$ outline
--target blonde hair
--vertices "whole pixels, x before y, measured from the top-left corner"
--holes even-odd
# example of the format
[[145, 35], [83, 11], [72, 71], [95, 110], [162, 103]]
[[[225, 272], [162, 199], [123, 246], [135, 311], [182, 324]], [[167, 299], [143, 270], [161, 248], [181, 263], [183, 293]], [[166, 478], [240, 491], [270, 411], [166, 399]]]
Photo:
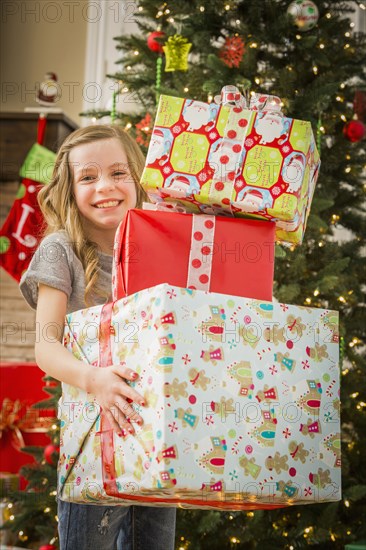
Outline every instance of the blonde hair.
[[136, 207], [141, 207], [143, 201], [147, 200], [146, 194], [139, 183], [145, 162], [143, 155], [138, 146], [128, 134], [118, 126], [95, 125], [78, 129], [67, 137], [59, 149], [56, 159], [51, 182], [43, 187], [38, 195], [38, 201], [47, 225], [44, 236], [60, 230], [65, 230], [70, 238], [75, 254], [81, 261], [85, 275], [85, 291], [84, 298], [86, 305], [91, 305], [91, 295], [94, 293], [105, 298], [110, 297], [99, 288], [99, 262], [97, 245], [89, 240], [85, 234], [80, 214], [75, 200], [73, 188], [73, 174], [69, 159], [70, 151], [77, 146], [100, 140], [118, 138], [126, 154], [129, 170], [135, 184], [137, 197]]

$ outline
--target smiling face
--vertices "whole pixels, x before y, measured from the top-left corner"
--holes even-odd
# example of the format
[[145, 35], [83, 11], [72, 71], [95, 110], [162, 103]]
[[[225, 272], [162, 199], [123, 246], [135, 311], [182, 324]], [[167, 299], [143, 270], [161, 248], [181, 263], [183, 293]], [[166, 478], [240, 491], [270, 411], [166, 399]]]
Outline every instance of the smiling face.
[[137, 198], [135, 183], [130, 173], [127, 158], [123, 146], [117, 138], [110, 139], [104, 139], [76, 146], [70, 151], [69, 158], [70, 167], [73, 174], [73, 189], [76, 203], [81, 216], [86, 233], [88, 237], [99, 244], [104, 234], [109, 241], [128, 210], [135, 207]]

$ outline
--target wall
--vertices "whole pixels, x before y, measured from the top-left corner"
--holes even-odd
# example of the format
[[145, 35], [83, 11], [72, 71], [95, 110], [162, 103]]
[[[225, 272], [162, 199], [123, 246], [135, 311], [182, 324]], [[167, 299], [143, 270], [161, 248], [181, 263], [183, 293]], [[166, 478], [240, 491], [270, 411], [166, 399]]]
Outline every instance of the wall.
[[55, 105], [63, 109], [68, 116], [80, 125], [81, 120], [78, 115], [82, 109], [85, 67], [87, 30], [88, 22], [95, 22], [100, 16], [96, 5], [85, 0], [1, 0], [1, 71], [2, 105], [3, 111], [23, 111], [25, 107], [38, 106], [35, 101], [36, 91], [46, 72], [50, 71], [57, 74], [62, 96]]
[[[111, 109], [113, 92], [119, 87], [114, 80], [106, 77], [107, 74], [114, 74], [120, 71], [122, 66], [116, 63], [123, 58], [124, 53], [116, 49], [117, 42], [113, 38], [124, 35], [138, 34], [139, 30], [136, 23], [136, 15], [138, 11], [137, 1], [123, 0], [92, 0], [99, 7], [100, 17], [97, 22], [88, 24], [86, 65], [85, 70], [85, 82], [89, 83], [88, 91], [93, 92], [93, 84], [95, 88], [94, 98], [92, 93], [84, 93], [84, 111], [92, 109]], [[131, 94], [120, 94], [117, 98], [117, 109], [127, 113], [137, 109], [131, 98]], [[83, 125], [90, 124], [90, 119], [83, 119]], [[102, 122], [107, 123], [109, 119], [103, 118]]]

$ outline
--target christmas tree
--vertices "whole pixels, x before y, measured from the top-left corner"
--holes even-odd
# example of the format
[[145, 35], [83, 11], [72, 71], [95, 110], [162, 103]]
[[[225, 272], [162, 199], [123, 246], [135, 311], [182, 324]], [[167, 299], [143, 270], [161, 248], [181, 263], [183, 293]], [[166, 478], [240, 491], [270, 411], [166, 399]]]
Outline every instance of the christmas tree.
[[16, 545], [43, 550], [56, 550], [58, 542], [57, 523], [57, 465], [59, 445], [59, 426], [56, 419], [58, 403], [61, 393], [61, 387], [59, 383], [47, 375], [43, 379], [45, 383], [44, 391], [49, 394], [49, 398], [35, 404], [32, 408], [34, 414], [43, 410], [54, 411], [54, 417], [48, 431], [50, 442], [46, 447], [30, 446], [24, 447], [23, 451], [34, 456], [34, 462], [21, 468], [19, 473], [27, 481], [26, 489], [10, 492], [5, 501], [6, 507], [4, 515], [4, 521], [3, 529], [10, 529], [18, 539]]
[[[245, 96], [254, 91], [280, 96], [284, 113], [294, 118], [311, 121], [321, 156], [322, 163], [303, 245], [296, 247], [277, 246], [275, 270], [275, 297], [282, 302], [339, 310], [341, 326], [342, 399], [342, 450], [343, 500], [339, 502], [292, 507], [274, 511], [225, 512], [178, 510], [177, 548], [192, 549], [251, 548], [292, 549], [312, 546], [343, 549], [345, 544], [366, 538], [366, 499], [365, 444], [362, 435], [366, 427], [363, 358], [366, 327], [361, 283], [364, 267], [363, 253], [365, 230], [364, 201], [365, 127], [365, 81], [366, 37], [364, 33], [356, 33], [351, 18], [352, 8], [348, 2], [319, 0], [315, 3], [306, 1], [262, 0], [213, 0], [161, 2], [141, 0], [135, 14], [140, 33], [116, 38], [121, 57], [117, 73], [109, 76], [117, 83], [112, 111], [95, 111], [83, 114], [102, 119], [107, 115], [131, 132], [146, 151], [151, 133], [159, 94], [165, 94], [211, 102], [224, 85], [236, 85]], [[127, 102], [133, 101], [134, 112], [126, 111]]]

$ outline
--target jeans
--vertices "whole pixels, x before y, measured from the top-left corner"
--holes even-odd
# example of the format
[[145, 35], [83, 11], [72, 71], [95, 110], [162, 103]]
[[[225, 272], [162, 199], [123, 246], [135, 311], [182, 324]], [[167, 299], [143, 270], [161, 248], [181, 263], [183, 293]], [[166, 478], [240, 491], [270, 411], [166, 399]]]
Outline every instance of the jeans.
[[146, 506], [103, 506], [71, 503], [59, 500], [58, 507], [60, 550], [174, 550], [176, 512], [176, 508], [162, 508]]

